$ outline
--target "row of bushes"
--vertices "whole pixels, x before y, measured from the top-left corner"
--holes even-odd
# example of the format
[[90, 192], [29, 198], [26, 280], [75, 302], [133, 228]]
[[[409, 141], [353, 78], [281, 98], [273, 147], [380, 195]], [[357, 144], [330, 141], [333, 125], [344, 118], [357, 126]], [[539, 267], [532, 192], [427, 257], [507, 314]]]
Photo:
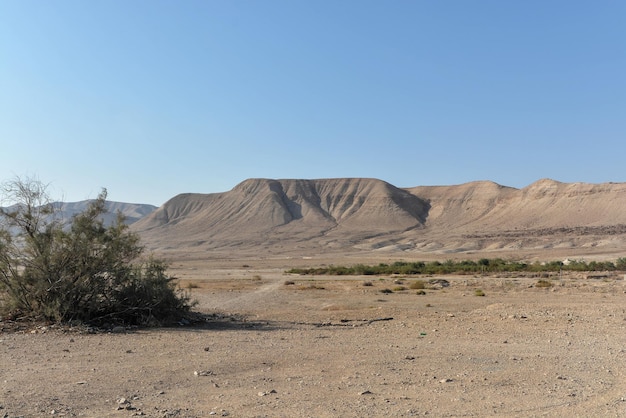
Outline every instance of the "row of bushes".
[[311, 268], [292, 268], [286, 273], [306, 275], [390, 275], [394, 274], [403, 275], [438, 274], [469, 274], [515, 272], [547, 272], [570, 271], [626, 271], [626, 258], [621, 258], [614, 262], [607, 261], [603, 262], [595, 261], [588, 262], [582, 261], [570, 261], [566, 262], [556, 261], [544, 263], [537, 262], [533, 263], [527, 263], [519, 261], [509, 261], [501, 259], [481, 259], [477, 261], [469, 260], [456, 261], [448, 260], [442, 263], [438, 261], [426, 262], [419, 261], [415, 262], [408, 262], [398, 261], [391, 264], [381, 263], [377, 265], [370, 265], [358, 264], [351, 266], [331, 266]]

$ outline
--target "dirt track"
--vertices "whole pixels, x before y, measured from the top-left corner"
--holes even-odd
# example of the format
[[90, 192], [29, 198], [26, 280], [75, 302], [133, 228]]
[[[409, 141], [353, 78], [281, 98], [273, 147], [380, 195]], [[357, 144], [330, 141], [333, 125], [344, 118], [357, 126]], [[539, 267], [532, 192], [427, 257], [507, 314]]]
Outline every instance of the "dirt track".
[[[551, 289], [531, 287], [537, 279], [449, 277], [450, 287], [437, 290], [426, 289], [424, 296], [409, 288], [412, 280], [383, 277], [352, 278], [287, 276], [279, 269], [247, 267], [218, 269], [177, 266], [183, 284], [192, 282], [200, 311], [238, 315], [217, 319], [200, 328], [132, 330], [124, 334], [79, 334], [39, 328], [16, 333], [0, 333], [0, 416], [13, 417], [65, 416], [116, 417], [139, 415], [154, 417], [178, 417], [233, 416], [240, 417], [401, 416], [626, 416], [626, 285], [620, 276], [599, 281], [576, 278], [553, 279]], [[408, 288], [381, 294], [381, 290], [401, 286]], [[487, 296], [475, 296], [475, 288], [483, 289]]]

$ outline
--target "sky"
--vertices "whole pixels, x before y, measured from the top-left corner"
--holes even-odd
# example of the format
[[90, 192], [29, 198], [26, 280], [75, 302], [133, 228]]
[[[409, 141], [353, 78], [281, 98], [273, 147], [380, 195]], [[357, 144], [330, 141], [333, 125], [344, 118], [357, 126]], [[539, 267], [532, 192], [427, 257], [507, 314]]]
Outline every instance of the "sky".
[[212, 193], [228, 191], [247, 178], [308, 179], [344, 177], [378, 178], [399, 187], [459, 184], [483, 179], [519, 189], [545, 177], [564, 182], [625, 182], [626, 173], [626, 2], [619, 0], [438, 1], [300, 0], [165, 0], [0, 0], [0, 181], [31, 176], [49, 184], [51, 194], [64, 202], [94, 198], [105, 187], [110, 200], [160, 205], [180, 193]]

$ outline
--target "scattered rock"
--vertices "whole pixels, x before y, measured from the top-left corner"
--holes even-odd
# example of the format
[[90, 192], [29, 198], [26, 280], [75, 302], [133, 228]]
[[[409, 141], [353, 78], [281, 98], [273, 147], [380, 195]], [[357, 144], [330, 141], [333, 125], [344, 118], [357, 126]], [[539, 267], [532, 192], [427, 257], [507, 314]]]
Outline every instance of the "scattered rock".
[[133, 410], [137, 409], [133, 407], [130, 401], [123, 397], [119, 399], [118, 398], [117, 403], [118, 403], [117, 410]]
[[431, 279], [427, 282], [430, 284], [430, 288], [435, 289], [441, 289], [447, 287], [451, 286], [450, 285], [449, 281], [444, 279]]
[[438, 382], [443, 383], [448, 383], [453, 381], [454, 380], [447, 378], [443, 378], [445, 379], [442, 379]]
[[368, 390], [364, 390], [366, 391], [359, 392], [359, 395], [369, 395], [374, 394], [370, 391]]

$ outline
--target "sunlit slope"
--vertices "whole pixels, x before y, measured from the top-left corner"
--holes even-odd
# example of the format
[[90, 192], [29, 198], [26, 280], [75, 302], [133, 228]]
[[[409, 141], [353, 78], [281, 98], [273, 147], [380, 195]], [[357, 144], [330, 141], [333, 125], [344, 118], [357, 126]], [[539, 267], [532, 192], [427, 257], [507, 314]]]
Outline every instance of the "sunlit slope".
[[151, 247], [165, 249], [183, 246], [209, 248], [257, 247], [261, 250], [270, 245], [287, 246], [300, 243], [308, 247], [312, 245], [333, 246], [351, 245], [365, 237], [404, 231], [408, 229], [421, 227], [428, 212], [428, 205], [417, 197], [408, 192], [376, 179], [275, 180], [261, 179], [252, 179], [242, 182], [229, 192], [213, 194], [184, 194], [176, 196], [150, 215], [138, 222], [134, 227]]

